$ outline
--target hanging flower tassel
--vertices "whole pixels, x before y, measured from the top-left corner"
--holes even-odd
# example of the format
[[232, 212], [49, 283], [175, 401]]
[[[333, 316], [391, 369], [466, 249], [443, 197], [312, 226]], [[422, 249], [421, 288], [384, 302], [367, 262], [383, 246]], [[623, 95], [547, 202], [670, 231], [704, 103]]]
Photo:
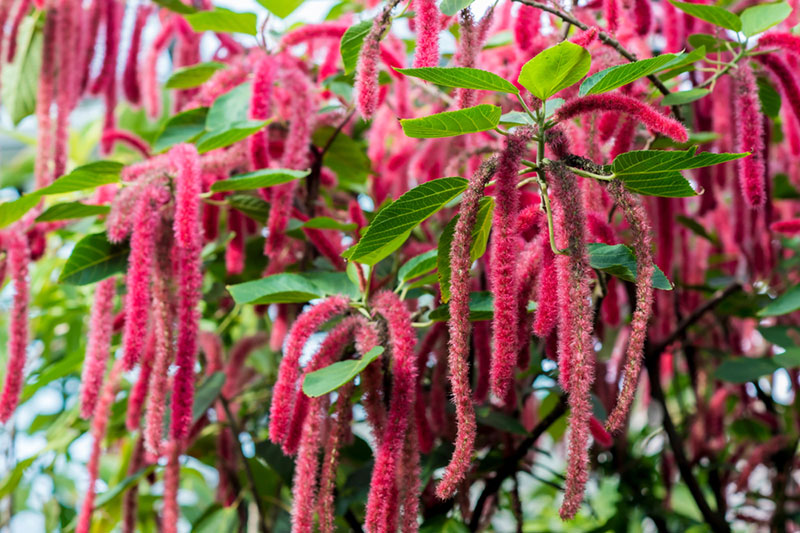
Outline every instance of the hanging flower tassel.
[[89, 336], [83, 368], [81, 383], [80, 413], [82, 417], [88, 419], [94, 411], [106, 369], [110, 348], [113, 320], [114, 299], [116, 287], [116, 279], [112, 277], [98, 283], [95, 293], [94, 304], [90, 321]]
[[30, 250], [26, 236], [21, 231], [11, 230], [4, 238], [7, 256], [7, 268], [14, 287], [14, 294], [8, 322], [9, 326], [7, 346], [8, 359], [2, 393], [0, 397], [0, 423], [7, 422], [17, 407], [22, 388], [28, 341], [28, 316], [29, 290], [28, 271], [30, 260]]
[[414, 68], [429, 67], [434, 67], [438, 65], [439, 59], [439, 46], [440, 14], [439, 9], [435, 0], [414, 0], [415, 19], [417, 32], [416, 49], [413, 65]]
[[390, 25], [392, 9], [399, 4], [400, 0], [390, 0], [379, 15], [374, 20], [372, 28], [365, 38], [359, 55], [355, 79], [356, 107], [364, 119], [370, 119], [378, 107], [379, 95], [378, 90], [379, 86], [378, 77], [379, 72], [380, 42], [384, 34]]
[[764, 128], [756, 83], [752, 70], [746, 62], [739, 66], [734, 75], [735, 85], [734, 106], [737, 128], [736, 135], [736, 152], [749, 152], [750, 155], [738, 161], [739, 173], [739, 181], [744, 199], [751, 208], [760, 208], [766, 203], [766, 191], [765, 187], [766, 175], [764, 156]]

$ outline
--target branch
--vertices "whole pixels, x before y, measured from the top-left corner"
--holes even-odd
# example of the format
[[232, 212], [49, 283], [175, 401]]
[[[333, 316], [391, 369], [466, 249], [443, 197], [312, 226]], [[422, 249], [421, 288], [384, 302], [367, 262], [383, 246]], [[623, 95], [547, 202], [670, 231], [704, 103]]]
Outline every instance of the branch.
[[486, 481], [486, 485], [477, 502], [473, 511], [469, 526], [470, 531], [477, 531], [483, 513], [484, 507], [489, 498], [498, 492], [503, 482], [517, 472], [518, 463], [522, 460], [541, 435], [567, 411], [567, 405], [563, 396], [558, 404], [554, 407], [546, 417], [540, 421], [530, 434], [514, 451], [509, 457], [504, 460], [503, 464], [497, 471], [494, 477]]
[[[556, 7], [550, 6], [544, 3], [533, 0], [511, 0], [513, 1], [537, 8], [556, 16], [568, 24], [571, 24], [585, 31], [590, 27], [576, 18]], [[602, 42], [615, 50], [624, 58], [630, 62], [634, 62], [638, 60], [637, 56], [628, 50], [613, 37], [603, 31], [598, 31], [598, 39]], [[669, 89], [653, 74], [647, 76], [648, 80], [664, 95], [670, 94]], [[677, 106], [672, 106], [671, 111], [678, 120], [683, 120], [681, 113]]]

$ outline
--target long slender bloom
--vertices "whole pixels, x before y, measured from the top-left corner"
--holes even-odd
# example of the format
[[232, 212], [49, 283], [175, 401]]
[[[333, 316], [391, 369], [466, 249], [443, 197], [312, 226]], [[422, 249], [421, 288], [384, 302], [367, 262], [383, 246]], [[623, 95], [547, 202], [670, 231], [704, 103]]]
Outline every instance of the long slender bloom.
[[178, 367], [175, 375], [172, 399], [171, 434], [173, 439], [179, 441], [185, 437], [192, 419], [192, 406], [194, 395], [194, 366], [196, 357], [199, 314], [197, 307], [201, 295], [202, 281], [201, 256], [202, 241], [200, 219], [200, 199], [202, 176], [200, 161], [196, 148], [188, 144], [181, 144], [170, 150], [170, 160], [175, 171], [175, 214], [173, 226], [174, 231], [177, 279], [177, 335], [175, 353], [175, 363]]
[[623, 212], [633, 234], [633, 248], [637, 259], [636, 276], [636, 302], [631, 323], [631, 331], [628, 343], [624, 381], [617, 403], [608, 418], [606, 426], [611, 433], [617, 432], [622, 428], [634, 397], [643, 359], [648, 322], [652, 314], [653, 300], [653, 288], [652, 279], [655, 269], [651, 249], [651, 228], [643, 206], [625, 187], [621, 181], [615, 180], [609, 183], [608, 190], [617, 205]]
[[536, 291], [536, 298], [537, 306], [533, 326], [533, 333], [541, 339], [545, 339], [556, 327], [558, 320], [558, 278], [555, 266], [555, 257], [549, 239], [549, 234], [543, 233], [540, 238], [541, 254], [541, 266]]
[[378, 90], [379, 59], [380, 53], [380, 40], [390, 24], [392, 10], [401, 0], [390, 0], [379, 15], [374, 20], [372, 28], [365, 38], [359, 55], [355, 79], [356, 106], [360, 114], [366, 119], [371, 118], [378, 106], [379, 97]]
[[557, 110], [556, 115], [557, 121], [565, 121], [583, 114], [599, 111], [613, 111], [627, 114], [639, 120], [647, 127], [655, 132], [660, 133], [680, 142], [685, 142], [689, 139], [685, 127], [679, 122], [662, 114], [654, 108], [632, 97], [617, 93], [605, 93], [574, 98], [568, 101]]
[[313, 40], [324, 39], [330, 39], [339, 40], [348, 28], [348, 25], [338, 22], [323, 22], [321, 23], [304, 25], [283, 35], [280, 42], [284, 46], [290, 46]]
[[[454, 230], [450, 256], [451, 278], [451, 298], [449, 304], [451, 318], [448, 322], [450, 336], [448, 362], [451, 386], [456, 407], [458, 430], [453, 456], [437, 489], [437, 495], [441, 498], [450, 498], [467, 472], [474, 446], [476, 426], [469, 381], [469, 340], [472, 327], [469, 318], [469, 300], [472, 232], [476, 223], [479, 201], [483, 196], [486, 185], [495, 171], [496, 162], [493, 158], [483, 165], [474, 173], [464, 194], [459, 209], [459, 217]], [[481, 372], [485, 372], [487, 368], [480, 368]]]
[[295, 466], [292, 487], [293, 502], [291, 515], [292, 533], [314, 533], [314, 512], [316, 507], [318, 487], [319, 451], [322, 436], [323, 418], [327, 413], [327, 399], [315, 398], [311, 403], [310, 411], [304, 420], [298, 454]]
[[95, 291], [94, 304], [91, 315], [89, 333], [81, 381], [81, 416], [88, 419], [94, 411], [98, 394], [101, 387], [107, 364], [108, 353], [109, 355], [113, 321], [114, 298], [116, 287], [116, 281], [115, 276], [99, 282]]
[[762, 35], [758, 40], [758, 47], [762, 49], [779, 48], [794, 55], [800, 56], [800, 36], [785, 32], [773, 31]]
[[230, 354], [224, 369], [226, 376], [225, 383], [221, 391], [223, 396], [227, 398], [233, 397], [237, 390], [238, 381], [247, 358], [254, 350], [268, 343], [270, 337], [265, 333], [261, 332], [241, 339], [231, 348]]
[[415, 352], [416, 335], [412, 326], [410, 314], [404, 303], [392, 292], [385, 291], [378, 294], [373, 298], [373, 309], [386, 320], [393, 364], [392, 394], [384, 436], [380, 443], [375, 460], [367, 502], [365, 523], [368, 531], [376, 533], [393, 532], [397, 530], [397, 481], [398, 463], [402, 461], [404, 444], [409, 421], [413, 416], [413, 406], [417, 373]]
[[8, 360], [5, 371], [5, 379], [0, 397], [0, 423], [5, 423], [10, 418], [17, 406], [22, 388], [28, 338], [28, 313], [29, 293], [28, 270], [30, 259], [30, 251], [25, 234], [20, 231], [12, 230], [4, 238], [7, 256], [7, 269], [13, 282], [14, 292], [12, 305], [9, 316], [9, 325], [7, 347]]
[[146, 418], [144, 433], [146, 450], [156, 458], [162, 453], [163, 425], [169, 376], [168, 370], [174, 355], [173, 328], [175, 309], [171, 302], [171, 296], [168, 285], [167, 271], [161, 268], [154, 280], [153, 317], [153, 327], [155, 343], [152, 367], [147, 391]]
[[162, 101], [160, 87], [157, 76], [157, 65], [158, 59], [161, 54], [167, 47], [171, 41], [175, 30], [175, 24], [173, 19], [169, 19], [164, 24], [159, 33], [154, 40], [142, 66], [141, 75], [141, 79], [143, 95], [143, 102], [149, 118], [158, 118], [161, 114], [161, 110]]
[[180, 464], [179, 462], [181, 447], [180, 441], [171, 440], [167, 446], [167, 463], [164, 473], [164, 487], [162, 519], [161, 528], [162, 533], [177, 533], [180, 511], [177, 500], [180, 480]]
[[140, 360], [139, 374], [135, 383], [131, 389], [128, 397], [126, 417], [126, 428], [131, 432], [135, 431], [140, 427], [142, 411], [146, 400], [155, 357], [157, 343], [155, 337], [155, 328], [151, 328], [151, 332], [148, 336], [145, 349]]
[[76, 61], [79, 57], [74, 53], [78, 38], [77, 32], [80, 3], [73, 0], [61, 1], [59, 9], [50, 13], [57, 15], [57, 29], [58, 77], [57, 108], [54, 150], [54, 176], [57, 178], [63, 174], [67, 166], [68, 132], [69, 117], [77, 91]]
[[[270, 117], [271, 110], [272, 88], [275, 72], [274, 58], [265, 55], [257, 61], [254, 72], [250, 110], [250, 119], [255, 120], [265, 120]], [[268, 126], [248, 138], [248, 143], [250, 162], [254, 169], [267, 168], [269, 161]]]
[[135, 20], [130, 39], [130, 44], [123, 74], [123, 81], [122, 85], [125, 96], [131, 104], [138, 105], [141, 103], [141, 89], [139, 77], [139, 55], [141, 44], [142, 33], [152, 11], [152, 6], [143, 4], [140, 4], [137, 8]]
[[339, 389], [335, 407], [336, 417], [326, 440], [324, 457], [321, 469], [317, 499], [317, 511], [319, 518], [320, 533], [334, 533], [336, 529], [335, 524], [334, 493], [337, 471], [340, 455], [340, 449], [345, 436], [345, 426], [350, 420], [349, 412], [352, 408], [350, 402], [354, 387], [353, 380]]
[[436, 67], [439, 61], [439, 47], [440, 13], [435, 0], [414, 0], [415, 19], [417, 32], [416, 47], [415, 55], [413, 64], [414, 68], [427, 67]]
[[6, 55], [6, 61], [10, 63], [13, 62], [17, 49], [17, 42], [19, 29], [22, 22], [29, 12], [31, 8], [32, 0], [21, 0], [18, 4], [16, 13], [12, 22], [11, 31], [9, 32], [8, 41], [9, 46]]
[[37, 189], [47, 186], [53, 180], [53, 175], [49, 165], [51, 159], [53, 138], [51, 112], [51, 107], [54, 95], [54, 67], [56, 51], [57, 17], [46, 17], [43, 32], [42, 59], [36, 101], [36, 114], [38, 129], [38, 139], [36, 156], [34, 166], [35, 185]]
[[796, 219], [791, 219], [773, 222], [770, 226], [770, 230], [777, 232], [784, 233], [789, 235], [793, 235], [800, 234], [800, 218], [794, 218]]
[[746, 62], [739, 67], [734, 75], [735, 83], [734, 107], [737, 125], [736, 136], [736, 152], [749, 152], [750, 155], [738, 161], [739, 175], [739, 181], [744, 199], [751, 208], [758, 208], [764, 205], [766, 200], [765, 189], [766, 171], [764, 157], [764, 129], [755, 78], [749, 65]]
[[518, 293], [515, 266], [519, 250], [515, 225], [518, 208], [517, 170], [530, 136], [530, 131], [524, 130], [507, 137], [505, 148], [497, 163], [496, 187], [496, 206], [493, 217], [493, 231], [491, 245], [490, 272], [490, 286], [494, 295], [493, 340], [493, 353], [491, 371], [491, 388], [494, 395], [504, 400], [513, 381], [513, 375], [517, 359], [517, 334], [518, 314], [517, 299]]
[[796, 119], [800, 121], [800, 87], [796, 75], [783, 59], [775, 54], [756, 55], [756, 59], [770, 71], [778, 81], [782, 89], [781, 93], [789, 105]]

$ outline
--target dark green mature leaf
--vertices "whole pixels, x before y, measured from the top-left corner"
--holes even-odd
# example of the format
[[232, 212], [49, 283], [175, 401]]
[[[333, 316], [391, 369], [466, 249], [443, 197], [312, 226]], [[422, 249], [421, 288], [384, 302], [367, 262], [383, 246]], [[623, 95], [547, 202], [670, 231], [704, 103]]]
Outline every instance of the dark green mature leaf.
[[352, 359], [337, 362], [318, 370], [306, 374], [301, 388], [305, 394], [311, 398], [322, 396], [336, 390], [340, 387], [351, 381], [371, 363], [384, 352], [384, 347], [376, 346], [371, 349], [360, 359]]
[[419, 533], [468, 533], [470, 530], [466, 524], [459, 520], [451, 517], [449, 518], [445, 515], [437, 515], [425, 521], [420, 528]]
[[239, 284], [227, 286], [228, 290], [236, 303], [240, 305], [245, 304], [296, 303], [303, 303], [323, 296], [324, 292], [310, 279], [299, 274], [283, 273]]
[[759, 333], [763, 336], [766, 341], [786, 349], [792, 349], [800, 347], [800, 327], [796, 326], [777, 325], [775, 326], [762, 326], [758, 328]]
[[63, 269], [59, 278], [60, 282], [76, 285], [86, 285], [102, 280], [126, 270], [129, 250], [128, 245], [118, 245], [109, 243], [104, 232], [88, 235], [79, 241], [75, 246]]
[[127, 476], [118, 483], [109, 489], [97, 495], [95, 502], [95, 510], [102, 508], [123, 494], [128, 489], [139, 482], [143, 478], [155, 470], [156, 464], [151, 464]]
[[[349, 189], [357, 190], [364, 185], [371, 170], [371, 163], [366, 153], [366, 146], [341, 132], [337, 133], [335, 128], [327, 126], [317, 129], [312, 136], [313, 144], [321, 149], [327, 146], [323, 159], [323, 165], [335, 172], [340, 186]], [[336, 134], [333, 140], [328, 147], [329, 138], [336, 133]]]
[[772, 373], [781, 368], [772, 358], [766, 357], [760, 358], [738, 357], [724, 361], [715, 371], [714, 376], [718, 379], [735, 383], [744, 383], [756, 380], [762, 376]]
[[774, 119], [778, 117], [782, 103], [782, 99], [781, 95], [774, 87], [768, 78], [764, 76], [760, 76], [756, 78], [759, 99], [762, 111], [768, 116]]
[[674, 54], [663, 54], [658, 56], [608, 68], [591, 75], [580, 86], [579, 95], [599, 94], [613, 90], [666, 68], [682, 56]]
[[197, 141], [197, 149], [200, 154], [205, 153], [220, 148], [227, 147], [248, 137], [266, 126], [271, 120], [263, 121], [244, 121], [231, 124], [223, 129], [208, 132], [202, 136]]
[[468, 181], [459, 177], [445, 177], [426, 182], [407, 192], [391, 204], [380, 211], [365, 229], [362, 238], [356, 245], [345, 252], [343, 256], [350, 260], [369, 265], [373, 265], [386, 257], [402, 245], [416, 226], [432, 215], [465, 190]]
[[438, 249], [433, 249], [416, 256], [407, 261], [398, 271], [397, 277], [402, 282], [406, 282], [435, 270], [437, 266], [437, 259]]
[[[451, 277], [450, 254], [455, 227], [460, 215], [456, 215], [447, 225], [441, 234], [438, 245], [437, 263], [438, 269], [438, 277], [441, 293], [442, 302], [448, 302], [450, 298], [450, 281]], [[485, 252], [491, 227], [492, 217], [495, 202], [493, 197], [483, 197], [480, 201], [475, 225], [473, 229], [470, 248], [470, 257], [473, 262], [482, 256]]]
[[447, 16], [454, 16], [460, 11], [470, 6], [475, 0], [442, 0], [442, 1], [439, 7], [441, 12]]
[[518, 80], [529, 92], [541, 100], [546, 100], [560, 91], [576, 83], [588, 73], [591, 65], [591, 56], [588, 51], [581, 47], [568, 41], [564, 41], [543, 51], [523, 65]]
[[327, 216], [321, 216], [317, 217], [314, 217], [303, 223], [301, 227], [311, 229], [322, 229], [335, 230], [345, 232], [353, 231], [357, 229], [357, 224], [351, 223], [344, 223]]
[[[591, 267], [603, 271], [627, 281], [636, 282], [637, 261], [633, 251], [627, 246], [622, 244], [612, 245], [601, 243], [588, 243]], [[662, 290], [673, 290], [672, 284], [657, 265], [652, 277], [653, 287]]]
[[710, 234], [700, 223], [693, 219], [683, 215], [679, 215], [675, 217], [676, 222], [686, 227], [694, 233], [714, 244], [718, 244], [718, 239]]
[[450, 111], [424, 117], [411, 119], [402, 119], [400, 122], [404, 132], [408, 137], [417, 138], [434, 138], [449, 137], [491, 130], [498, 126], [502, 111], [500, 107], [486, 104], [480, 105], [454, 111]]
[[154, 152], [158, 153], [163, 152], [175, 145], [184, 142], [191, 142], [205, 132], [205, 125], [209, 109], [206, 107], [200, 107], [179, 113], [171, 117], [165, 122], [152, 147]]
[[195, 392], [192, 410], [192, 418], [193, 422], [197, 422], [213, 404], [217, 399], [225, 383], [225, 372], [218, 371], [207, 377], [199, 386]]
[[[493, 296], [491, 292], [485, 291], [479, 292], [471, 292], [470, 295], [469, 307], [470, 311], [469, 316], [469, 321], [480, 321], [491, 320], [493, 316]], [[430, 312], [429, 319], [435, 321], [446, 321], [450, 319], [449, 304], [443, 304]]]
[[424, 68], [408, 68], [395, 70], [406, 75], [429, 81], [441, 86], [471, 89], [503, 92], [514, 94], [519, 94], [519, 90], [511, 83], [498, 75], [480, 69], [460, 67], [426, 67]]
[[36, 15], [25, 18], [21, 23], [18, 31], [16, 52], [13, 61], [3, 67], [0, 79], [2, 83], [0, 91], [3, 106], [8, 113], [14, 125], [18, 125], [22, 119], [35, 113], [38, 82], [41, 68], [43, 38], [41, 32], [36, 30], [36, 23], [40, 15], [38, 11]]
[[718, 26], [738, 32], [742, 29], [742, 23], [739, 17], [723, 8], [715, 6], [673, 1], [675, 0], [669, 0], [675, 7], [692, 16], [711, 23]]
[[110, 211], [110, 206], [85, 204], [78, 202], [67, 202], [53, 205], [36, 218], [36, 222], [65, 220], [92, 216], [106, 214]]
[[201, 11], [186, 15], [185, 18], [196, 32], [202, 32], [207, 31], [233, 33], [243, 33], [251, 35], [257, 35], [257, 16], [253, 13], [243, 13], [235, 12], [221, 7], [217, 7], [209, 11]]
[[302, 4], [303, 0], [257, 0], [260, 4], [272, 13], [281, 18], [286, 18]]
[[342, 37], [340, 44], [340, 51], [343, 62], [344, 70], [346, 74], [352, 73], [355, 69], [364, 39], [371, 29], [373, 24], [373, 20], [365, 20], [355, 24], [349, 28], [347, 30]]
[[792, 13], [792, 7], [784, 1], [763, 3], [746, 8], [739, 16], [741, 21], [741, 31], [748, 37], [761, 33], [785, 20]]
[[488, 406], [480, 406], [476, 411], [476, 420], [481, 425], [491, 427], [499, 430], [505, 432], [518, 435], [528, 435], [529, 433], [518, 419], [496, 410]]
[[212, 184], [210, 189], [212, 192], [231, 191], [252, 190], [275, 186], [306, 177], [310, 171], [302, 171], [286, 169], [261, 169], [253, 172], [234, 176], [228, 179], [217, 181]]
[[120, 173], [124, 165], [120, 163], [112, 161], [97, 161], [77, 167], [69, 173], [59, 178], [48, 186], [34, 193], [44, 196], [45, 195], [61, 194], [95, 188], [99, 186], [118, 182]]
[[259, 197], [253, 195], [241, 193], [242, 194], [234, 194], [227, 197], [227, 203], [232, 207], [252, 219], [262, 223], [266, 223], [271, 205]]
[[758, 316], [762, 317], [777, 316], [784, 315], [800, 309], [800, 284], [794, 286], [771, 302], [764, 308], [758, 312]]
[[711, 92], [709, 89], [691, 89], [684, 91], [671, 93], [663, 98], [660, 104], [663, 106], [669, 106], [682, 105], [693, 102], [702, 98]]
[[153, 2], [174, 12], [181, 14], [190, 14], [198, 12], [194, 7], [183, 3], [179, 0], [153, 0]]
[[617, 156], [612, 163], [612, 170], [617, 178], [621, 179], [629, 190], [641, 194], [666, 197], [689, 197], [697, 194], [686, 179], [681, 175], [680, 171], [710, 166], [742, 158], [749, 154], [704, 152], [696, 154], [696, 146], [686, 151], [668, 151], [652, 150], [632, 151]]
[[184, 89], [198, 87], [207, 81], [216, 71], [225, 67], [222, 63], [212, 61], [193, 65], [176, 70], [165, 83], [166, 89]]
[[252, 82], [247, 82], [239, 85], [227, 92], [216, 98], [208, 112], [205, 123], [205, 130], [210, 131], [223, 130], [232, 124], [249, 120], [250, 105], [252, 92]]

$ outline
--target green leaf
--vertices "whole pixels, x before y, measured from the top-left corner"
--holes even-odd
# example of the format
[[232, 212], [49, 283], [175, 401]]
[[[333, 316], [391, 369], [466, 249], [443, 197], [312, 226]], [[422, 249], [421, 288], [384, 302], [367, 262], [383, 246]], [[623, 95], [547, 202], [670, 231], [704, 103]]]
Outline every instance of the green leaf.
[[519, 94], [519, 90], [511, 83], [498, 75], [480, 69], [460, 67], [445, 68], [441, 67], [427, 67], [423, 68], [408, 68], [395, 70], [406, 75], [429, 81], [441, 86], [502, 92], [514, 94]]
[[216, 98], [208, 112], [205, 122], [205, 130], [210, 131], [223, 130], [233, 124], [249, 120], [250, 105], [252, 92], [252, 82], [247, 82], [239, 85], [227, 92]]
[[88, 235], [79, 241], [75, 246], [63, 269], [58, 281], [74, 285], [86, 285], [102, 280], [126, 270], [129, 248], [125, 245], [112, 244], [107, 239], [104, 232]]
[[234, 194], [227, 197], [227, 203], [232, 207], [252, 219], [262, 223], [266, 223], [271, 205], [259, 197], [248, 194]]
[[154, 152], [159, 153], [163, 152], [175, 145], [185, 142], [191, 142], [205, 132], [205, 126], [206, 120], [209, 110], [207, 107], [200, 107], [179, 113], [169, 118], [164, 124], [157, 136], [152, 148]]
[[611, 167], [616, 177], [622, 180], [627, 188], [633, 192], [646, 195], [668, 197], [689, 197], [697, 194], [686, 179], [681, 175], [680, 170], [701, 168], [742, 158], [749, 154], [704, 152], [696, 154], [696, 146], [686, 151], [669, 151], [651, 150], [633, 151], [621, 154], [614, 159]]
[[105, 506], [119, 496], [121, 496], [125, 491], [139, 482], [143, 478], [155, 470], [156, 464], [151, 464], [127, 476], [118, 483], [109, 489], [97, 495], [94, 510], [99, 509]]
[[110, 206], [85, 204], [78, 202], [67, 202], [53, 205], [36, 218], [36, 222], [65, 220], [92, 216], [106, 214], [110, 211]]
[[112, 161], [96, 161], [77, 167], [71, 172], [59, 178], [48, 186], [35, 192], [35, 194], [46, 195], [61, 194], [95, 188], [104, 185], [118, 182], [120, 173], [124, 165], [120, 163]]
[[604, 69], [590, 76], [580, 85], [579, 96], [605, 93], [628, 84], [638, 79], [642, 78], [666, 68], [677, 59], [681, 59], [681, 55], [671, 54], [663, 54], [656, 57], [637, 61]]
[[197, 422], [213, 404], [217, 399], [225, 383], [225, 372], [217, 371], [203, 381], [199, 386], [195, 392], [192, 410], [192, 418], [193, 422]]
[[210, 189], [212, 192], [231, 191], [252, 190], [275, 186], [306, 177], [310, 171], [302, 171], [286, 169], [262, 169], [253, 172], [234, 176], [228, 179], [217, 181], [212, 184]]
[[41, 197], [37, 194], [33, 193], [21, 197], [15, 200], [8, 202], [0, 203], [0, 228], [5, 227], [23, 217], [25, 213], [38, 204]]
[[330, 217], [324, 216], [318, 216], [310, 219], [302, 224], [302, 228], [336, 230], [344, 232], [354, 231], [358, 226], [353, 223], [343, 223]]
[[401, 282], [406, 282], [433, 271], [437, 266], [437, 259], [438, 249], [433, 249], [416, 256], [407, 261], [398, 271], [397, 276]]
[[400, 123], [404, 132], [408, 137], [417, 138], [433, 138], [450, 137], [470, 133], [492, 130], [498, 126], [502, 112], [501, 107], [485, 104], [473, 107], [440, 113], [424, 117], [411, 119], [401, 119]]
[[785, 20], [792, 12], [792, 7], [784, 1], [771, 3], [762, 3], [750, 7], [746, 9], [739, 15], [741, 22], [741, 31], [748, 37], [761, 33]]
[[349, 260], [373, 266], [401, 246], [414, 228], [464, 191], [468, 181], [459, 177], [445, 177], [426, 182], [408, 191], [394, 202], [379, 211], [375, 217], [365, 229], [362, 237], [358, 243], [343, 254]]
[[[493, 296], [491, 292], [485, 291], [479, 292], [471, 292], [469, 303], [469, 321], [480, 321], [491, 320], [493, 316]], [[429, 319], [435, 321], [446, 321], [450, 319], [449, 304], [443, 304], [430, 312]]]
[[153, 0], [153, 2], [174, 12], [181, 14], [190, 14], [198, 12], [194, 7], [183, 3], [179, 0]]
[[476, 409], [476, 419], [479, 424], [493, 428], [508, 433], [524, 436], [530, 434], [518, 419], [486, 406], [482, 406]]
[[773, 356], [773, 361], [781, 367], [789, 369], [800, 366], [800, 349], [796, 348], [792, 348], [784, 351]]
[[[438, 276], [442, 301], [446, 303], [450, 298], [450, 283], [451, 277], [450, 254], [455, 227], [460, 215], [456, 215], [445, 227], [439, 239], [437, 256]], [[493, 197], [483, 197], [480, 201], [475, 224], [472, 233], [470, 248], [470, 257], [473, 262], [480, 258], [485, 252], [489, 234], [491, 230], [492, 216], [495, 202]]]
[[302, 4], [303, 0], [258, 0], [259, 3], [268, 10], [280, 18], [286, 18], [298, 8]]
[[725, 360], [714, 372], [714, 376], [718, 379], [734, 383], [744, 383], [758, 380], [762, 376], [773, 373], [780, 368], [778, 364], [770, 358], [766, 357], [760, 358], [739, 357]]
[[[346, 188], [359, 191], [359, 187], [364, 185], [371, 171], [371, 163], [366, 153], [366, 147], [363, 143], [356, 141], [349, 136], [341, 132], [337, 133], [334, 127], [326, 126], [315, 131], [312, 137], [313, 144], [321, 149], [328, 146], [323, 156], [323, 164], [337, 174], [339, 185]], [[328, 142], [333, 134], [336, 134], [329, 147]]]
[[702, 98], [711, 92], [709, 89], [691, 89], [684, 91], [671, 93], [662, 99], [660, 105], [666, 106], [684, 105], [693, 102]]
[[742, 28], [742, 23], [739, 17], [723, 8], [715, 6], [673, 1], [675, 0], [669, 0], [675, 7], [692, 16], [724, 28], [739, 32]]
[[676, 222], [686, 227], [697, 235], [707, 240], [713, 244], [719, 244], [718, 239], [710, 234], [700, 223], [693, 219], [683, 215], [679, 215], [675, 217]]
[[517, 111], [512, 111], [502, 114], [499, 120], [500, 124], [513, 125], [528, 125], [532, 126], [535, 125], [535, 121], [525, 112]]
[[207, 31], [233, 33], [244, 33], [250, 35], [257, 35], [257, 16], [253, 13], [240, 13], [216, 6], [213, 10], [207, 11], [201, 11], [186, 15], [185, 18], [196, 32], [202, 32]]
[[301, 275], [292, 273], [283, 273], [226, 287], [236, 303], [240, 305], [245, 304], [296, 303], [304, 303], [323, 296], [323, 291], [311, 280]]
[[352, 282], [346, 273], [342, 272], [326, 271], [309, 271], [298, 274], [298, 275], [311, 282], [316, 286], [318, 292], [321, 296], [342, 295], [347, 296], [353, 299], [360, 296], [357, 284]]
[[518, 80], [529, 92], [541, 100], [546, 100], [560, 91], [576, 83], [588, 73], [591, 65], [591, 57], [588, 51], [578, 45], [565, 41], [543, 51], [523, 65]]
[[763, 336], [766, 341], [786, 349], [800, 347], [800, 327], [795, 326], [777, 325], [778, 326], [760, 327], [758, 329], [759, 333]]
[[757, 313], [761, 317], [780, 316], [793, 312], [800, 309], [800, 284], [794, 286], [778, 297]]
[[777, 118], [781, 108], [782, 102], [781, 94], [776, 90], [769, 80], [769, 79], [763, 76], [758, 76], [756, 80], [758, 91], [759, 100], [761, 105], [761, 110], [768, 116], [773, 119]]
[[362, 46], [365, 38], [372, 28], [373, 21], [368, 19], [357, 23], [347, 29], [343, 35], [340, 44], [340, 51], [343, 62], [344, 70], [345, 74], [351, 74], [355, 69]]
[[[588, 248], [590, 256], [590, 266], [595, 269], [603, 271], [621, 279], [632, 282], [636, 282], [637, 261], [633, 251], [627, 246], [622, 244], [612, 245], [601, 243], [588, 243]], [[672, 285], [659, 267], [655, 265], [655, 270], [652, 277], [653, 287], [662, 290], [673, 290]]]
[[440, 11], [447, 16], [454, 16], [460, 11], [470, 6], [475, 0], [443, 0], [439, 6]]
[[216, 71], [225, 67], [222, 63], [212, 61], [193, 65], [175, 71], [165, 83], [166, 89], [184, 89], [198, 87], [207, 81]]
[[36, 30], [36, 23], [40, 15], [36, 12], [34, 16], [25, 17], [21, 23], [18, 31], [16, 52], [13, 61], [2, 69], [0, 94], [3, 106], [8, 113], [14, 125], [18, 125], [22, 119], [35, 112], [38, 89], [38, 83], [41, 67], [43, 40], [42, 33]]
[[262, 121], [246, 121], [235, 123], [223, 129], [208, 132], [197, 140], [197, 149], [200, 154], [205, 153], [220, 148], [227, 147], [248, 137], [266, 126], [272, 120], [266, 120]]
[[380, 355], [384, 352], [383, 346], [375, 346], [365, 354], [361, 359], [340, 361], [323, 368], [307, 374], [304, 379], [302, 387], [303, 392], [308, 396], [313, 398], [325, 395], [339, 388], [352, 380]]

